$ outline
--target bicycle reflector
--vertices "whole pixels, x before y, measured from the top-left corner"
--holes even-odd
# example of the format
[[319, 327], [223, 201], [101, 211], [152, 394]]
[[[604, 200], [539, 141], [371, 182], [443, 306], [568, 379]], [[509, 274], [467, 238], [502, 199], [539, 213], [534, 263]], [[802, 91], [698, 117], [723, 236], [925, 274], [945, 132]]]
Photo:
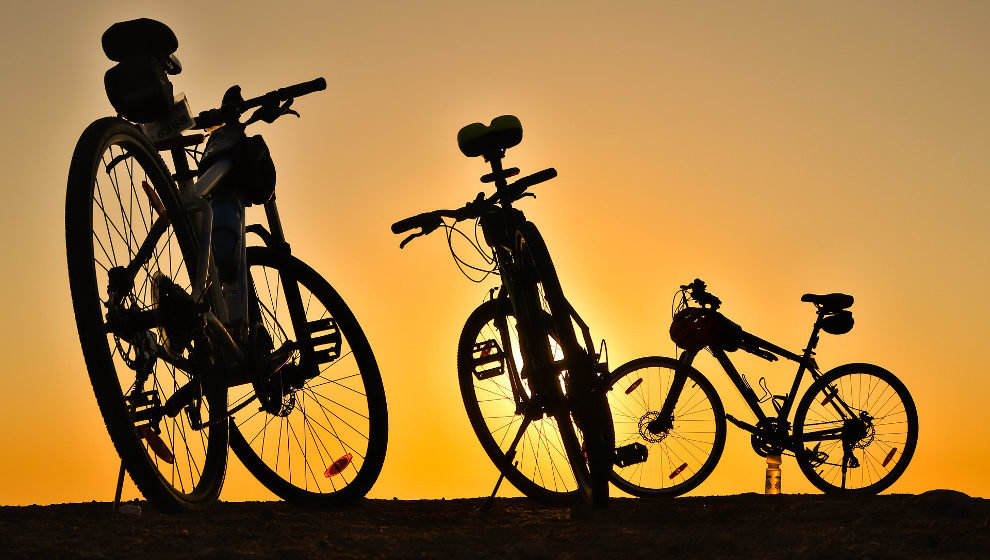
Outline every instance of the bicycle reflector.
[[352, 454], [348, 453], [343, 456], [332, 463], [325, 472], [325, 477], [328, 478], [339, 474], [345, 470], [350, 464], [352, 460]]
[[626, 395], [630, 394], [637, 388], [642, 384], [643, 379], [639, 378], [628, 387], [625, 391]]

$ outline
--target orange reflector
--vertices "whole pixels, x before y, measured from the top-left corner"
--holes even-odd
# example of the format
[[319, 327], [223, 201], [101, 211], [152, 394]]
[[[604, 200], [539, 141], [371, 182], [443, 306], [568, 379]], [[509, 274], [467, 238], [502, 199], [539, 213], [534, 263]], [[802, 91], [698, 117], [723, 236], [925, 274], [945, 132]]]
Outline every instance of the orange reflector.
[[137, 428], [139, 435], [146, 440], [151, 449], [159, 459], [169, 464], [174, 464], [174, 456], [160, 436], [151, 429], [149, 425], [142, 425]]
[[669, 479], [673, 480], [674, 478], [687, 468], [688, 464], [684, 463], [676, 469], [669, 475]]
[[625, 392], [627, 395], [634, 391], [642, 382], [643, 381], [642, 377], [631, 384]]
[[827, 397], [823, 400], [822, 405], [823, 406], [824, 406], [831, 402], [833, 399], [837, 394], [837, 390], [836, 390], [830, 387], [831, 391]]
[[142, 181], [142, 186], [149, 199], [151, 205], [158, 214], [160, 216], [165, 219], [167, 224], [168, 217], [164, 207], [157, 193], [147, 181]]
[[892, 460], [898, 449], [895, 447], [887, 455], [882, 463], [882, 467], [886, 467], [891, 460]]
[[486, 357], [491, 355], [492, 353], [492, 349], [491, 347], [487, 347], [483, 349], [482, 349], [480, 353], [481, 357]]
[[325, 472], [325, 477], [329, 478], [339, 474], [351, 463], [352, 458], [352, 454], [348, 453], [335, 461]]

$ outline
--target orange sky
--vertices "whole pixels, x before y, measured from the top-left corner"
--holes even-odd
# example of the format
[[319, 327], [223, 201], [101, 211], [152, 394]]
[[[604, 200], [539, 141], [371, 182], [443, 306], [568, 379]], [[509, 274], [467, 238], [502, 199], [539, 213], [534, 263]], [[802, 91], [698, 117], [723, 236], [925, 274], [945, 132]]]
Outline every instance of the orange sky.
[[[198, 2], [96, 2], [10, 4], [0, 25], [0, 86], [5, 109], [0, 154], [4, 170], [0, 288], [5, 318], [0, 330], [0, 505], [111, 499], [118, 465], [83, 366], [68, 294], [63, 231], [65, 180], [73, 145], [88, 122], [111, 111], [103, 90], [102, 31], [114, 21], [148, 16], [174, 28], [185, 71], [173, 81], [197, 110], [215, 106], [227, 86], [238, 82], [247, 96], [323, 75], [329, 90], [296, 102], [303, 117], [262, 129], [278, 166], [280, 211], [295, 253], [323, 273], [351, 305], [372, 343], [383, 373], [392, 427], [386, 465], [370, 497], [429, 498], [488, 494], [497, 476], [471, 432], [458, 392], [454, 367], [455, 342], [466, 317], [488, 291], [461, 278], [440, 235], [419, 240], [401, 252], [388, 227], [395, 220], [424, 210], [461, 205], [482, 189], [483, 163], [461, 157], [454, 138], [461, 125], [511, 112], [521, 118], [526, 136], [506, 159], [526, 173], [554, 165], [560, 174], [519, 205], [544, 233], [568, 296], [599, 338], [606, 337], [613, 366], [641, 355], [673, 353], [667, 333], [670, 297], [677, 285], [701, 276], [724, 301], [726, 314], [759, 335], [796, 350], [805, 343], [813, 309], [799, 301], [801, 293], [841, 291], [855, 295], [856, 328], [847, 336], [823, 338], [818, 359], [825, 368], [851, 361], [874, 361], [898, 374], [917, 401], [922, 431], [915, 459], [892, 493], [951, 488], [990, 498], [990, 424], [987, 409], [990, 379], [982, 354], [988, 340], [990, 204], [990, 75], [986, 68], [990, 6], [980, 2], [679, 3], [657, 2], [392, 2], [363, 3], [279, 2], [277, 16], [266, 2], [203, 6]], [[723, 461], [695, 495], [760, 491], [765, 463], [751, 451], [747, 435], [731, 427]], [[223, 499], [265, 499], [272, 497], [232, 459]], [[765, 376], [776, 393], [786, 391], [793, 370], [740, 357], [750, 380]], [[729, 413], [749, 417], [724, 376], [708, 367]], [[812, 492], [791, 459], [783, 464], [784, 491]]]

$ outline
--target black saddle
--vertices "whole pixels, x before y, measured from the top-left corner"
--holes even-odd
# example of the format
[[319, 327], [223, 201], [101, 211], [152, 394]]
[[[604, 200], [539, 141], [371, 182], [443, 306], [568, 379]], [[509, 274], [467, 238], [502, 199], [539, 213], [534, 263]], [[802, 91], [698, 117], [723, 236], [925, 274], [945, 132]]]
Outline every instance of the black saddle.
[[823, 295], [805, 294], [801, 297], [801, 301], [813, 303], [820, 308], [826, 313], [832, 313], [849, 308], [853, 305], [854, 300], [853, 296], [840, 293], [832, 293]]
[[166, 59], [178, 49], [177, 39], [173, 31], [166, 24], [146, 18], [141, 18], [112, 24], [104, 33], [102, 37], [102, 47], [107, 57], [112, 61], [120, 62], [129, 57], [142, 56], [149, 56], [161, 59]]
[[487, 160], [489, 155], [495, 154], [519, 144], [522, 138], [522, 128], [521, 123], [517, 117], [510, 115], [502, 115], [492, 120], [490, 125], [486, 126], [481, 123], [472, 123], [462, 128], [457, 135], [458, 145], [463, 154], [468, 157], [485, 156]]

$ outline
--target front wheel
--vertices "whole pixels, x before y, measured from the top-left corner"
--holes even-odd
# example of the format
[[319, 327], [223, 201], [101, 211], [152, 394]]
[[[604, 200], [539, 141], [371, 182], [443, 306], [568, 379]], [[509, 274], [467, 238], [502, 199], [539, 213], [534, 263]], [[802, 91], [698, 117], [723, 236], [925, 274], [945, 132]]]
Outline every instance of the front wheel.
[[[692, 490], [708, 477], [718, 462], [724, 447], [726, 435], [726, 421], [723, 406], [712, 384], [697, 370], [674, 359], [663, 357], [643, 357], [624, 364], [613, 371], [608, 396], [615, 428], [618, 456], [623, 455], [623, 450], [646, 450], [645, 461], [641, 451], [638, 457], [621, 465], [617, 462], [612, 473], [612, 481], [619, 489], [638, 497], [674, 497]], [[659, 418], [679, 367], [683, 369], [686, 379], [668, 419]]]
[[234, 411], [230, 427], [230, 447], [250, 472], [271, 491], [287, 501], [314, 506], [333, 506], [364, 497], [379, 476], [386, 453], [388, 431], [385, 393], [377, 363], [361, 327], [341, 297], [316, 271], [294, 257], [263, 247], [249, 247], [246, 253], [253, 290], [251, 310], [253, 358], [259, 371], [273, 370], [264, 379], [229, 389], [230, 410]]
[[903, 383], [890, 372], [875, 365], [856, 363], [835, 368], [814, 382], [802, 399], [795, 412], [793, 436], [802, 449], [797, 453], [797, 462], [809, 481], [825, 493], [841, 492], [875, 494], [889, 487], [901, 476], [912, 458], [918, 438], [918, 417], [915, 404]]

